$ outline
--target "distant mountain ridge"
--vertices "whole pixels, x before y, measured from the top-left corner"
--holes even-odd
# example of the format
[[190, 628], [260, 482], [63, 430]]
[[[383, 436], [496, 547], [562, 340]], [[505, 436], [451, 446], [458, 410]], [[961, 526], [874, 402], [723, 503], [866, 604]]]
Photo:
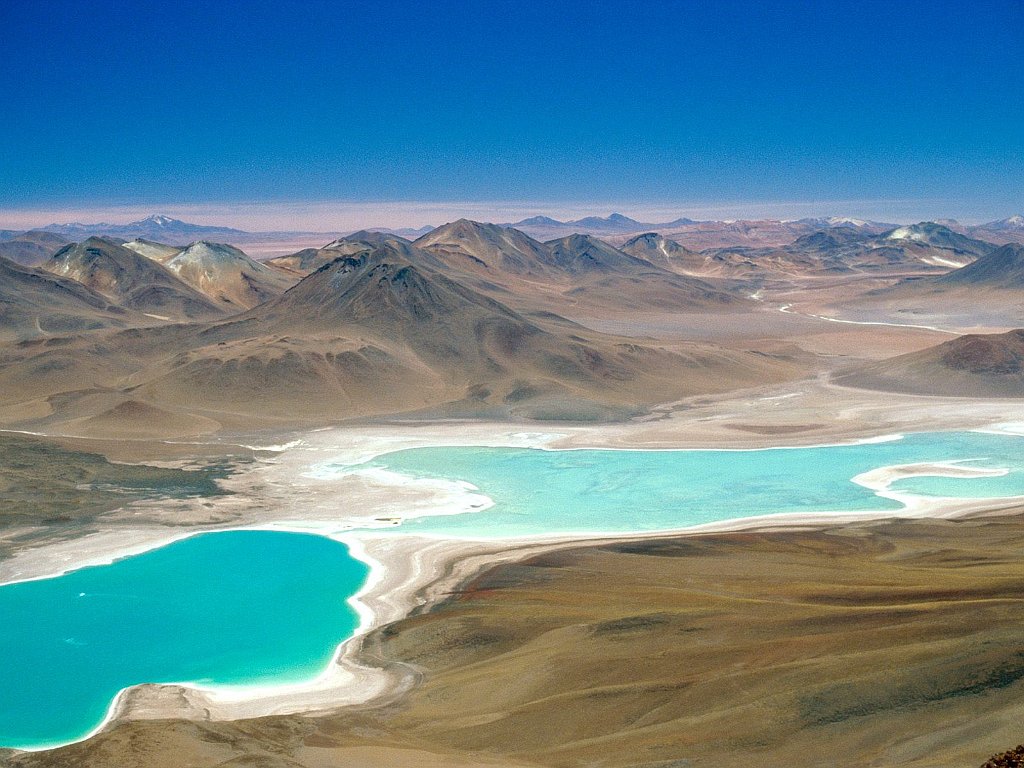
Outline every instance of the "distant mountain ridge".
[[887, 224], [848, 217], [807, 218], [795, 220], [745, 220], [703, 221], [682, 217], [659, 223], [641, 222], [619, 213], [612, 213], [605, 217], [591, 216], [569, 221], [561, 221], [540, 214], [514, 223], [500, 225], [518, 229], [538, 239], [545, 240], [559, 239], [571, 234], [587, 234], [610, 239], [616, 246], [635, 235], [652, 232], [675, 239], [690, 250], [701, 250], [712, 247], [785, 245], [798, 237], [818, 230], [843, 227], [878, 233], [894, 228], [895, 224]]
[[[642, 222], [621, 213], [614, 212], [605, 216], [593, 215], [565, 221], [541, 214], [498, 226], [515, 228], [539, 240], [554, 240], [573, 234], [588, 234], [614, 239], [617, 246], [630, 237], [649, 231], [672, 237], [691, 250], [719, 247], [784, 245], [801, 236], [821, 229], [850, 228], [875, 234], [895, 229], [898, 225], [849, 216], [810, 217], [798, 219], [751, 219], [697, 220], [683, 216], [664, 222]], [[225, 226], [201, 225], [155, 213], [145, 219], [125, 224], [101, 223], [54, 223], [34, 229], [59, 235], [70, 241], [79, 241], [91, 236], [106, 236], [124, 240], [145, 239], [183, 247], [201, 239], [237, 244], [256, 243], [293, 238], [323, 236], [326, 241], [346, 234], [344, 230], [315, 232], [307, 231], [248, 231]], [[977, 225], [963, 225], [949, 218], [936, 222], [958, 233], [999, 244], [1024, 240], [1024, 216], [1014, 215], [999, 220]], [[380, 232], [415, 240], [436, 228], [432, 224], [419, 227], [367, 227], [366, 231]], [[28, 231], [1, 230], [0, 242], [21, 237]]]
[[58, 234], [72, 241], [80, 241], [92, 236], [108, 237], [125, 241], [140, 239], [178, 246], [187, 246], [199, 240], [207, 240], [234, 243], [253, 243], [276, 239], [321, 235], [327, 240], [341, 233], [334, 231], [317, 232], [297, 231], [267, 231], [253, 232], [224, 226], [195, 224], [160, 214], [155, 214], [143, 219], [125, 224], [99, 223], [90, 224], [76, 223], [55, 223], [36, 228], [36, 230]]
[[122, 225], [106, 223], [86, 224], [77, 223], [63, 224], [51, 224], [39, 229], [59, 234], [77, 240], [93, 236], [119, 237], [128, 240], [141, 238], [174, 245], [183, 244], [204, 238], [231, 238], [250, 234], [234, 228], [193, 224], [162, 215], [153, 215], [141, 220]]

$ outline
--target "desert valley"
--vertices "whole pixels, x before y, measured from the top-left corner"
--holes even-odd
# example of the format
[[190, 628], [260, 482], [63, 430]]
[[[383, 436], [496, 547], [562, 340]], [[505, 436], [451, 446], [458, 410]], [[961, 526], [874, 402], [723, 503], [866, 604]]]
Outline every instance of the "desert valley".
[[[345, 545], [352, 577], [335, 576], [352, 624], [300, 630], [321, 644], [277, 661], [282, 673], [205, 670], [193, 684], [166, 658], [151, 672], [114, 672], [68, 694], [56, 713], [0, 721], [4, 765], [210, 765], [690, 765], [791, 765], [798, 753], [823, 766], [840, 749], [850, 765], [976, 764], [1016, 739], [1024, 664], [1015, 638], [1023, 466], [1018, 459], [1024, 408], [1024, 219], [967, 227], [952, 221], [887, 224], [848, 219], [643, 223], [614, 214], [564, 223], [540, 216], [511, 225], [458, 220], [409, 237], [386, 229], [327, 234], [309, 248], [310, 233], [215, 232], [158, 215], [134, 224], [5, 232], [0, 243], [0, 415], [4, 456], [0, 574], [17, 612], [59, 597], [28, 594], [131, 566], [154, 569], [154, 586], [176, 582], [160, 568], [214, 570], [237, 555], [220, 530], [325, 536]], [[289, 556], [272, 539], [247, 541], [236, 557], [267, 563], [234, 588], [272, 595]], [[216, 636], [215, 620], [178, 617], [178, 632]], [[183, 548], [213, 539], [229, 549], [192, 556]], [[48, 642], [32, 633], [5, 649]], [[15, 677], [9, 691], [42, 684]]]

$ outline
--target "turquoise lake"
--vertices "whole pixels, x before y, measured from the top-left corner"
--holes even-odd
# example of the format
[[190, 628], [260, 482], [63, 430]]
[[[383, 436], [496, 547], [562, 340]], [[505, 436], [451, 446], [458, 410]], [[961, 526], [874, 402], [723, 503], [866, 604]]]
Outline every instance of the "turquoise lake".
[[484, 512], [408, 519], [397, 531], [435, 536], [500, 538], [547, 534], [658, 531], [757, 515], [802, 512], [898, 511], [903, 506], [851, 481], [853, 477], [873, 469], [900, 464], [964, 461], [966, 466], [1008, 470], [1002, 477], [958, 479], [937, 477], [908, 478], [893, 483], [891, 489], [927, 496], [982, 498], [1024, 495], [1024, 438], [1013, 435], [968, 432], [915, 434], [893, 441], [850, 445], [746, 451], [702, 450], [629, 451], [625, 450], [550, 450], [493, 448], [416, 448], [386, 454], [363, 466], [383, 468], [413, 477], [458, 480], [471, 483], [496, 503]]
[[327, 667], [340, 641], [354, 632], [359, 619], [347, 601], [363, 584], [369, 567], [350, 555], [346, 546], [321, 536], [263, 531], [232, 531], [195, 536], [109, 565], [84, 568], [56, 578], [0, 586], [0, 746], [35, 747], [76, 740], [99, 725], [120, 688], [144, 682], [194, 682], [206, 684], [281, 683], [311, 679]]
[[[0, 747], [37, 747], [75, 740], [99, 725], [119, 689], [142, 682], [193, 682], [212, 685], [269, 684], [306, 680], [323, 671], [339, 643], [352, 634], [359, 620], [347, 601], [364, 584], [369, 568], [339, 543], [316, 535], [262, 531], [231, 531], [198, 535], [109, 565], [80, 569], [57, 578], [0, 586]], [[389, 532], [448, 537], [512, 537], [549, 534], [658, 531], [756, 515], [796, 512], [898, 511], [902, 506], [850, 481], [854, 476], [876, 468], [898, 464], [960, 461], [972, 466], [1007, 470], [1005, 476], [964, 479], [917, 477], [895, 482], [892, 488], [922, 495], [978, 498], [1024, 496], [1024, 437], [977, 433], [933, 433], [870, 444], [752, 451], [696, 451], [548, 450], [470, 447], [412, 449], [390, 453], [358, 467], [327, 464], [318, 470], [342, 473], [374, 466], [416, 477], [466, 481], [494, 500], [495, 506], [482, 512], [410, 519]]]

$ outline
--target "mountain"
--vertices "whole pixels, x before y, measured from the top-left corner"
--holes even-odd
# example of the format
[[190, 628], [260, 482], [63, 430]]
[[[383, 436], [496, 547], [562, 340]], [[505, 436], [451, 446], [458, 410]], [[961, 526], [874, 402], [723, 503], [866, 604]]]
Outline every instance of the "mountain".
[[653, 265], [646, 261], [626, 253], [593, 236], [582, 234], [575, 234], [546, 243], [551, 251], [554, 264], [566, 272], [572, 274], [583, 274], [601, 272], [629, 273], [651, 269]]
[[878, 233], [870, 226], [845, 225], [823, 226], [823, 220], [803, 220], [816, 223], [820, 228], [799, 236], [787, 245], [755, 248], [739, 247], [703, 250], [701, 254], [705, 261], [701, 274], [752, 278], [772, 274], [789, 277], [812, 276], [854, 276], [903, 277], [943, 273], [963, 266], [995, 249], [993, 244], [965, 236], [933, 222], [894, 228]]
[[231, 246], [207, 241], [200, 241], [190, 245], [172, 258], [166, 261], [165, 266], [182, 280], [215, 302], [219, 306], [236, 311], [250, 308], [282, 293], [295, 283], [297, 279], [282, 271], [255, 261], [240, 250]]
[[371, 231], [398, 236], [411, 241], [435, 229], [432, 225], [425, 225], [418, 228], [407, 227], [394, 229], [388, 228], [372, 228], [362, 231]]
[[1003, 219], [971, 227], [969, 232], [972, 236], [998, 244], [1004, 244], [1010, 242], [1024, 242], [1024, 215], [1014, 215]]
[[41, 267], [48, 272], [75, 280], [123, 307], [133, 309], [159, 319], [186, 320], [222, 316], [223, 310], [201, 294], [191, 288], [158, 263], [132, 250], [100, 238], [92, 237], [81, 243], [65, 246]]
[[[332, 248], [344, 246], [350, 243], [368, 244], [378, 246], [393, 242], [409, 243], [411, 241], [404, 237], [389, 231], [363, 229], [348, 234], [328, 244], [324, 248]], [[423, 236], [434, 227], [424, 227], [424, 231], [419, 230]]]
[[76, 281], [20, 265], [0, 256], [0, 338], [24, 339], [74, 333], [110, 327], [124, 327], [145, 319], [111, 302], [106, 298]]
[[943, 225], [933, 222], [922, 222], [917, 224], [898, 227], [883, 235], [884, 240], [919, 243], [932, 247], [950, 251], [956, 255], [976, 258], [991, 252], [992, 248], [990, 244], [979, 241], [958, 233]]
[[727, 289], [724, 283], [714, 283], [691, 275], [685, 270], [672, 271], [671, 263], [664, 267], [620, 250], [603, 241], [588, 235], [575, 234], [546, 244], [551, 250], [554, 264], [572, 278], [573, 287], [564, 292], [563, 297], [580, 304], [580, 313], [590, 317], [594, 311], [606, 312], [637, 311], [703, 312], [720, 310], [747, 301]]
[[837, 377], [837, 382], [846, 386], [930, 395], [962, 397], [1003, 397], [1024, 398], [1024, 328], [1000, 334], [969, 334], [921, 351], [870, 364]]
[[844, 318], [868, 321], [884, 321], [967, 329], [981, 327], [1014, 327], [1024, 322], [1024, 246], [1011, 243], [1000, 247], [990, 246], [994, 250], [967, 265], [942, 274], [907, 278], [893, 285], [869, 291], [859, 296], [848, 298], [837, 306]]
[[[316, 271], [278, 298], [238, 318], [239, 323], [258, 316], [261, 325], [278, 330], [340, 329], [348, 325], [371, 326], [388, 338], [417, 338], [423, 333], [438, 339], [440, 348], [444, 348], [464, 334], [475, 335], [476, 320], [484, 316], [518, 320], [519, 316], [511, 309], [440, 274], [433, 273], [409, 262], [393, 249], [381, 248], [334, 260]], [[444, 326], [444, 334], [437, 335], [438, 325]]]
[[675, 225], [671, 223], [650, 228], [692, 250], [784, 247], [800, 237], [817, 231], [832, 229], [856, 230], [869, 234], [878, 234], [893, 228], [889, 225], [845, 217], [827, 217], [792, 220], [754, 220], [698, 221]]
[[91, 236], [104, 236], [128, 240], [143, 238], [178, 245], [184, 245], [202, 238], [231, 240], [240, 238], [245, 239], [250, 233], [226, 227], [197, 225], [162, 215], [153, 215], [145, 219], [122, 225], [102, 223], [96, 224], [52, 224], [42, 228], [48, 231], [63, 235], [73, 240], [81, 240]]
[[593, 216], [571, 221], [561, 221], [545, 216], [536, 216], [503, 226], [513, 227], [541, 240], [557, 239], [569, 234], [590, 234], [606, 238], [614, 245], [619, 245], [637, 234], [653, 232], [672, 239], [691, 250], [697, 251], [712, 248], [719, 248], [784, 246], [799, 237], [821, 229], [838, 228], [855, 229], [874, 235], [893, 229], [892, 225], [848, 217], [808, 218], [788, 221], [764, 220], [698, 221], [683, 217], [660, 223], [642, 223], [618, 213], [604, 217]]
[[[590, 234], [604, 237], [629, 234], [658, 229], [665, 225], [642, 223], [619, 213], [613, 213], [607, 216], [590, 216], [563, 222], [547, 216], [540, 215], [527, 218], [515, 223], [499, 225], [515, 229], [541, 240], [557, 239], [572, 234]], [[672, 225], [691, 221], [688, 219], [677, 219]]]
[[653, 232], [649, 232], [634, 237], [626, 241], [620, 248], [623, 252], [676, 272], [687, 274], [698, 274], [705, 268], [705, 258], [681, 245], [677, 242]]
[[266, 264], [300, 275], [306, 275], [340, 257], [352, 255], [382, 247], [394, 247], [403, 252], [410, 244], [408, 240], [399, 236], [374, 230], [361, 230], [330, 242], [321, 248], [307, 248], [292, 254], [269, 259]]
[[335, 232], [273, 231], [251, 232], [224, 226], [199, 225], [163, 215], [154, 215], [147, 218], [126, 224], [101, 223], [93, 224], [51, 224], [39, 229], [58, 234], [72, 241], [80, 241], [92, 236], [108, 237], [123, 242], [142, 239], [183, 247], [199, 240], [230, 243], [237, 245], [260, 245], [271, 251], [279, 253], [281, 243], [301, 243], [324, 242], [340, 234]]
[[[998, 248], [968, 265], [933, 279], [929, 285], [941, 288], [947, 286], [984, 286], [1004, 290], [1015, 290], [1024, 289], [1024, 245], [1016, 243], [1009, 243]], [[919, 288], [923, 281], [919, 281]]]
[[482, 271], [496, 277], [500, 273], [519, 276], [554, 277], [559, 273], [552, 253], [548, 247], [518, 230], [493, 224], [484, 224], [464, 219], [460, 219], [435, 229], [415, 241], [414, 246], [433, 253], [453, 269], [459, 270]]
[[[992, 251], [994, 247], [989, 243], [964, 236], [934, 222], [924, 222], [875, 234], [866, 228], [835, 227], [802, 236], [781, 250], [793, 256], [795, 265], [812, 272], [837, 273], [850, 272], [889, 274], [940, 271], [958, 268]], [[811, 263], [799, 262], [808, 257], [813, 258]]]
[[562, 227], [567, 226], [566, 222], [559, 221], [547, 216], [537, 215], [522, 220], [509, 226], [522, 230], [523, 228], [536, 227]]
[[606, 217], [591, 216], [568, 222], [568, 226], [589, 231], [626, 232], [633, 232], [646, 227], [642, 223], [618, 213], [613, 213]]
[[790, 244], [786, 248], [795, 252], [829, 254], [852, 245], [858, 245], [868, 242], [872, 236], [853, 227], [836, 227], [817, 231], [801, 236]]
[[1018, 232], [1024, 232], [1024, 216], [1017, 215], [995, 221], [990, 221], [986, 224], [981, 225], [989, 229], [1009, 229]]
[[124, 247], [134, 251], [139, 254], [158, 262], [164, 263], [172, 258], [181, 252], [182, 248], [177, 246], [169, 245], [141, 238], [136, 239], [123, 243]]
[[1008, 231], [1024, 233], [1024, 215], [1014, 215], [1007, 218], [987, 223], [978, 227], [997, 231]]
[[26, 232], [12, 233], [11, 237], [0, 241], [0, 257], [6, 258], [22, 265], [35, 266], [45, 261], [68, 242], [66, 238], [57, 234], [41, 230], [31, 230]]

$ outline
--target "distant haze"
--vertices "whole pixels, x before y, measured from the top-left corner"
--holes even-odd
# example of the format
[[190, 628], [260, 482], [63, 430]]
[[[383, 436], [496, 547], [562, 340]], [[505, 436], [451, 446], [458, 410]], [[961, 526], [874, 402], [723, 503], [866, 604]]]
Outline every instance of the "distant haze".
[[534, 215], [544, 215], [563, 220], [619, 212], [640, 221], [659, 222], [684, 217], [700, 220], [756, 219], [796, 219], [805, 217], [848, 216], [883, 222], [904, 223], [949, 218], [970, 224], [1002, 218], [1019, 212], [1015, 210], [964, 207], [963, 202], [936, 200], [838, 200], [826, 201], [637, 203], [613, 202], [471, 201], [438, 202], [422, 201], [313, 201], [226, 203], [172, 203], [53, 206], [45, 208], [0, 209], [0, 229], [27, 229], [57, 223], [99, 223], [124, 224], [158, 213], [202, 224], [232, 227], [252, 231], [285, 230], [336, 232], [368, 227], [420, 227], [427, 224], [436, 225], [461, 218], [509, 224]]

